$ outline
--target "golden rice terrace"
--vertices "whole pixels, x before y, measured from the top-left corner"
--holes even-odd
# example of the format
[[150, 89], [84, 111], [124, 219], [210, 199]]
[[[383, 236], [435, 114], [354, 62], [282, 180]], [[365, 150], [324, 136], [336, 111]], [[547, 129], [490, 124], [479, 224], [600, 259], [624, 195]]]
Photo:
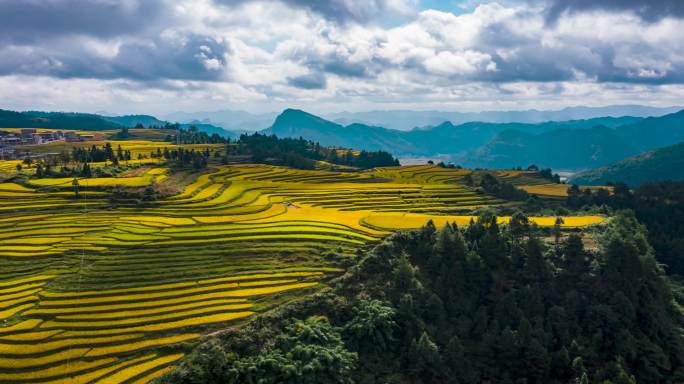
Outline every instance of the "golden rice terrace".
[[[458, 211], [506, 203], [464, 187], [459, 181], [470, 171], [426, 166], [384, 168], [365, 172], [306, 171], [265, 165], [218, 166], [183, 183], [184, 188], [173, 196], [142, 207], [111, 202], [107, 186], [137, 187], [178, 182], [166, 167], [159, 166], [125, 177], [79, 179], [79, 194], [76, 198], [72, 178], [29, 179], [27, 184], [0, 183], [0, 383], [147, 383], [172, 368], [203, 335], [236, 324], [291, 298], [311, 293], [332, 277], [342, 272], [335, 260], [353, 257], [360, 248], [371, 245], [396, 229], [419, 227], [431, 219], [438, 225], [453, 221], [465, 225], [472, 217], [458, 215]], [[565, 217], [563, 226], [585, 226], [601, 222], [601, 216]], [[539, 225], [554, 225], [555, 217], [532, 218]]]

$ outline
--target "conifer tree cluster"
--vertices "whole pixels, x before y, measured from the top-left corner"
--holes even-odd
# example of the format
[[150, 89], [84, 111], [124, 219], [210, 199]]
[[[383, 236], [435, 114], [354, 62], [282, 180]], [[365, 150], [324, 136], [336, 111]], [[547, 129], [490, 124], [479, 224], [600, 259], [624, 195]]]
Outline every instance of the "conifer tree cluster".
[[439, 229], [430, 223], [420, 230], [398, 233], [375, 248], [330, 290], [224, 337], [223, 341], [199, 348], [179, 369], [161, 379], [161, 383], [314, 383], [589, 383], [616, 384], [684, 382], [684, 343], [680, 330], [683, 318], [673, 305], [671, 292], [654, 257], [644, 229], [631, 214], [617, 214], [597, 237], [598, 248], [587, 249], [580, 234], [570, 234], [557, 242], [545, 240], [524, 215], [517, 213], [509, 225], [499, 225], [494, 214], [486, 213], [463, 229], [450, 224]]

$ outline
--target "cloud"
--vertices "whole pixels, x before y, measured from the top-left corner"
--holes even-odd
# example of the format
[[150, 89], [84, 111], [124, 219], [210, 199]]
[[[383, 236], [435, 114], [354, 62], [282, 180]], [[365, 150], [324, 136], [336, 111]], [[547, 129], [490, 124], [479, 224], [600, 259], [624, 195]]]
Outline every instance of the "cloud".
[[613, 11], [632, 12], [646, 20], [652, 22], [660, 20], [667, 17], [675, 17], [680, 18], [684, 17], [684, 2], [680, 0], [574, 0], [570, 1], [566, 0], [549, 0], [548, 15], [549, 20], [556, 21], [564, 13], [570, 13], [600, 10]]
[[167, 3], [161, 0], [125, 0], [121, 1], [107, 0], [2, 0], [0, 4], [0, 44], [24, 44], [40, 42], [45, 39], [53, 39], [68, 35], [84, 35], [102, 38], [110, 38], [123, 35], [136, 35], [164, 21], [169, 22], [171, 13]]
[[318, 72], [308, 74], [294, 77], [290, 77], [287, 79], [289, 84], [295, 87], [309, 90], [314, 89], [324, 89], [327, 83], [326, 78], [322, 73]]
[[[386, 19], [393, 16], [405, 16], [414, 12], [415, 6], [414, 2], [407, 0], [279, 0], [284, 3], [294, 7], [302, 8], [321, 15], [328, 20], [345, 23], [350, 22], [366, 23], [381, 18]], [[254, 0], [216, 0], [219, 4], [234, 5], [249, 2]]]
[[[550, 9], [569, 2], [549, 0], [495, 3], [477, 0], [473, 8], [458, 14], [428, 9], [412, 15], [414, 0], [341, 0], [323, 1], [283, 0], [0, 0], [0, 82], [7, 87], [15, 81], [28, 82], [38, 88], [56, 85], [80, 91], [71, 95], [76, 100], [93, 94], [81, 90], [92, 85], [114, 102], [120, 94], [123, 99], [151, 103], [164, 99], [172, 109], [174, 98], [196, 103], [247, 100], [283, 105], [339, 107], [343, 103], [376, 104], [465, 105], [516, 101], [548, 103], [552, 100], [602, 100], [613, 99], [660, 100], [660, 95], [668, 95], [670, 101], [680, 97], [684, 76], [684, 21], [677, 10], [667, 11], [672, 17], [649, 17], [607, 1], [600, 8], [580, 1], [558, 11], [554, 23], [548, 21]], [[37, 99], [24, 87], [15, 87], [18, 93], [11, 98], [16, 104], [23, 93], [28, 104]], [[384, 15], [411, 15], [397, 22], [381, 23]], [[55, 92], [44, 92], [58, 102]], [[107, 87], [115, 88], [111, 93], [101, 91]]]
[[169, 33], [152, 40], [135, 40], [127, 42], [101, 42], [86, 38], [53, 40], [46, 44], [26, 46], [9, 45], [0, 48], [0, 75], [18, 74], [67, 78], [94, 78], [109, 79], [124, 78], [134, 80], [181, 79], [204, 80], [219, 80], [226, 74], [222, 71], [231, 48], [226, 43], [210, 37], [192, 34]]

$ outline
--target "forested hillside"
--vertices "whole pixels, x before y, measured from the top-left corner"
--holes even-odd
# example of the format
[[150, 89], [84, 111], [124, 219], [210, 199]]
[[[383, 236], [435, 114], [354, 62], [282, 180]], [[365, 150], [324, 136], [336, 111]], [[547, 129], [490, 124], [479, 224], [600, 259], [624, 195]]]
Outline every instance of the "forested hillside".
[[571, 182], [583, 185], [604, 185], [609, 182], [623, 182], [633, 186], [649, 181], [684, 180], [684, 143], [655, 150], [619, 161], [613, 164], [595, 169], [575, 175], [571, 178]]
[[635, 383], [682, 382], [684, 378], [684, 346], [681, 332], [682, 316], [672, 303], [672, 294], [655, 261], [643, 227], [629, 214], [618, 214], [605, 229], [597, 233], [598, 247], [585, 248], [582, 237], [573, 234], [550, 243], [543, 241], [541, 233], [530, 227], [524, 215], [516, 215], [508, 226], [497, 225], [495, 216], [486, 214], [462, 229], [450, 224], [439, 230], [430, 224], [418, 231], [399, 233], [372, 250], [331, 289], [266, 316], [241, 330], [228, 330], [214, 342], [202, 347], [175, 371], [163, 378], [160, 383], [483, 383]]
[[0, 128], [45, 128], [65, 130], [100, 131], [107, 131], [125, 128], [149, 128], [172, 129], [182, 128], [187, 129], [193, 126], [211, 135], [215, 133], [223, 137], [230, 138], [238, 137], [235, 133], [231, 132], [210, 124], [200, 123], [173, 124], [169, 122], [160, 120], [153, 116], [147, 115], [106, 116], [95, 114], [59, 112], [47, 112], [35, 111], [19, 112], [4, 110], [0, 110]]

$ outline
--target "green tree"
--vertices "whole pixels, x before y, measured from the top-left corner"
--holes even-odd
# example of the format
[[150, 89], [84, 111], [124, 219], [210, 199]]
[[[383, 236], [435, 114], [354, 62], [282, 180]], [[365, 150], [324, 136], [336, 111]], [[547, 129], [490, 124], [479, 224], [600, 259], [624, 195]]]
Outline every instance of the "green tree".
[[529, 235], [530, 227], [530, 222], [527, 216], [523, 213], [517, 210], [511, 217], [508, 226], [508, 230], [512, 237], [517, 240], [522, 238], [524, 236]]
[[558, 247], [562, 233], [562, 226], [565, 222], [561, 216], [558, 216], [555, 221], [554, 224], [553, 231], [555, 243], [556, 247]]
[[250, 356], [236, 360], [226, 371], [226, 382], [231, 384], [246, 383], [273, 384], [280, 383], [293, 383], [352, 384], [351, 373], [356, 367], [358, 359], [357, 353], [350, 352], [346, 349], [340, 335], [340, 330], [332, 326], [326, 317], [309, 317], [304, 321], [299, 320], [286, 327], [285, 332], [276, 342], [276, 348], [268, 350], [254, 356]]
[[392, 271], [392, 279], [395, 292], [399, 297], [405, 293], [411, 293], [420, 290], [422, 286], [416, 275], [416, 269], [411, 263], [407, 254], [403, 254], [397, 261]]
[[429, 382], [437, 376], [439, 375], [441, 367], [441, 358], [438, 346], [432, 341], [427, 333], [424, 331], [418, 340], [413, 340], [410, 347], [408, 357], [413, 375], [422, 378], [424, 382]]
[[72, 181], [72, 186], [74, 193], [75, 197], [78, 198], [79, 196], [79, 186], [80, 186], [79, 182], [77, 178], [74, 178]]
[[343, 334], [348, 342], [354, 350], [361, 351], [385, 351], [389, 349], [394, 341], [394, 333], [397, 331], [398, 327], [395, 321], [396, 312], [394, 308], [390, 305], [377, 300], [361, 300], [354, 308], [354, 316], [344, 327]]

